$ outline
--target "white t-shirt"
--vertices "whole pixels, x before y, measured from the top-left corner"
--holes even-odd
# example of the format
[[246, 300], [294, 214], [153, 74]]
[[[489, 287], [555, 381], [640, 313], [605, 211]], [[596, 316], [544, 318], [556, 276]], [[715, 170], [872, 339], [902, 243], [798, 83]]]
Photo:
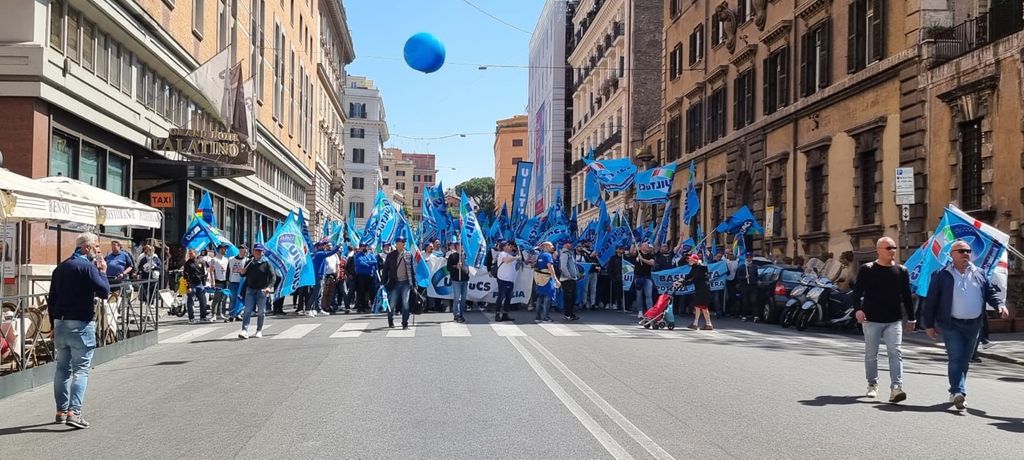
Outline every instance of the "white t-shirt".
[[248, 261], [248, 258], [243, 258], [233, 257], [228, 260], [228, 267], [229, 277], [228, 281], [231, 283], [241, 283], [241, 271], [245, 266]]
[[503, 262], [506, 257], [516, 257], [506, 252], [503, 251], [498, 254], [496, 265], [498, 265], [497, 274], [498, 279], [504, 281], [515, 281], [517, 274], [516, 268], [517, 264], [516, 261], [510, 262]]
[[215, 280], [218, 281], [227, 281], [228, 257], [219, 255], [211, 259], [210, 264], [214, 272]]
[[335, 254], [325, 258], [324, 265], [324, 275], [337, 275], [337, 268], [340, 261], [339, 256]]

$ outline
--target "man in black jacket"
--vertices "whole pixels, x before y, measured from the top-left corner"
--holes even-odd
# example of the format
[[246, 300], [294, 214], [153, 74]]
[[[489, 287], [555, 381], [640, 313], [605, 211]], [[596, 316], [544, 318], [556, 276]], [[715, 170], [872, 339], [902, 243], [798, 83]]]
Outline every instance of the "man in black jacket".
[[242, 329], [238, 336], [243, 340], [249, 337], [247, 330], [254, 308], [257, 312], [257, 329], [255, 333], [255, 338], [261, 338], [263, 325], [266, 312], [267, 296], [273, 294], [276, 276], [270, 264], [264, 257], [264, 247], [261, 243], [253, 246], [253, 257], [242, 270], [242, 275], [245, 276], [244, 310], [242, 318]]
[[405, 249], [406, 237], [398, 237], [393, 250], [388, 252], [384, 263], [383, 272], [389, 303], [388, 322], [390, 328], [394, 328], [394, 312], [396, 308], [401, 308], [402, 316], [402, 329], [408, 329], [408, 322], [410, 314], [409, 301], [412, 286], [415, 282], [415, 266], [413, 254]]
[[457, 243], [456, 250], [451, 252], [446, 259], [446, 265], [453, 293], [452, 306], [452, 311], [455, 322], [465, 323], [464, 314], [466, 307], [466, 299], [468, 291], [469, 272], [464, 262], [465, 257], [463, 251], [461, 251], [461, 244]]
[[74, 254], [63, 262], [53, 271], [47, 304], [54, 334], [56, 361], [54, 380], [54, 393], [57, 411], [56, 422], [82, 429], [90, 425], [81, 415], [82, 403], [85, 395], [93, 351], [96, 345], [96, 325], [94, 319], [94, 298], [106, 299], [111, 293], [108, 279], [100, 273], [108, 268], [104, 260], [95, 256], [99, 246], [97, 235], [83, 232], [76, 240], [77, 249]]

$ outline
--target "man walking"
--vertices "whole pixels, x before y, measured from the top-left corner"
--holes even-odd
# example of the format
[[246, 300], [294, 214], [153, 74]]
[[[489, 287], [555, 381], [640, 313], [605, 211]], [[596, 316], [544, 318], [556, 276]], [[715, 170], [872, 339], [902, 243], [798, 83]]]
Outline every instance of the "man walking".
[[505, 243], [504, 250], [498, 254], [496, 271], [498, 287], [498, 295], [496, 303], [495, 316], [495, 322], [508, 321], [515, 321], [508, 314], [511, 304], [515, 281], [521, 268], [522, 263], [516, 252], [516, 247], [514, 241], [509, 241]]
[[653, 286], [652, 271], [655, 265], [656, 260], [651, 247], [648, 243], [642, 243], [639, 252], [636, 256], [636, 260], [634, 270], [634, 289], [636, 293], [635, 301], [637, 305], [638, 318], [642, 318], [644, 313], [653, 305]]
[[255, 333], [255, 338], [261, 338], [266, 313], [267, 297], [274, 292], [275, 276], [274, 272], [268, 261], [263, 258], [264, 248], [262, 244], [257, 243], [253, 248], [253, 257], [242, 270], [241, 274], [246, 277], [244, 299], [244, 311], [242, 317], [242, 329], [238, 337], [246, 340], [249, 336], [247, 331], [254, 309], [257, 313], [257, 329]]
[[386, 282], [385, 287], [387, 291], [390, 308], [388, 312], [388, 320], [389, 328], [394, 328], [394, 312], [396, 308], [401, 308], [403, 330], [408, 329], [408, 321], [410, 313], [409, 301], [412, 284], [415, 280], [415, 265], [412, 253], [405, 249], [406, 238], [401, 236], [396, 239], [394, 249], [387, 253], [383, 270]]
[[[231, 293], [232, 299], [230, 310], [233, 312], [238, 312], [244, 310], [244, 292], [239, 292], [240, 285], [242, 278], [242, 270], [247, 265], [248, 259], [248, 248], [244, 245], [239, 247], [239, 254], [228, 260], [228, 288]], [[237, 314], [233, 316], [229, 314], [229, 321], [235, 321]]]
[[738, 268], [737, 273], [738, 282], [741, 289], [741, 321], [747, 321], [749, 317], [751, 322], [757, 322], [758, 318], [757, 296], [758, 278], [757, 268], [753, 264], [752, 258], [748, 253], [744, 260], [743, 265]]
[[914, 301], [911, 293], [908, 271], [895, 261], [897, 246], [892, 238], [884, 237], [876, 241], [877, 259], [861, 266], [857, 273], [857, 282], [851, 296], [856, 310], [855, 317], [862, 325], [865, 342], [865, 369], [868, 386], [866, 397], [877, 398], [878, 368], [877, 364], [880, 341], [884, 340], [888, 357], [891, 386], [889, 403], [903, 402], [907, 396], [903, 389], [902, 335], [904, 330], [909, 333], [914, 329]]
[[314, 277], [315, 283], [310, 290], [310, 294], [306, 300], [306, 314], [311, 317], [315, 317], [318, 315], [326, 315], [322, 307], [322, 297], [324, 290], [325, 265], [328, 258], [338, 253], [338, 248], [332, 249], [329, 241], [325, 239], [315, 243], [315, 251], [311, 258], [314, 270]]
[[951, 248], [952, 261], [947, 266], [931, 275], [925, 306], [923, 321], [928, 336], [935, 341], [941, 331], [948, 358], [949, 400], [959, 412], [966, 409], [966, 380], [970, 362], [982, 326], [984, 310], [986, 304], [998, 309], [1000, 316], [1006, 319], [1009, 315], [1008, 310], [997, 294], [997, 290], [982, 271], [971, 262], [972, 247], [962, 239], [954, 242]]
[[212, 305], [212, 314], [214, 322], [222, 319], [226, 322], [228, 318], [229, 302], [228, 304], [229, 296], [225, 295], [224, 291], [228, 286], [228, 268], [229, 260], [226, 255], [227, 249], [227, 245], [222, 245], [217, 248], [216, 255], [211, 258], [209, 267], [210, 273], [209, 278], [213, 280], [213, 286], [215, 289]]
[[[452, 310], [454, 321], [461, 323], [465, 323], [464, 314], [466, 307], [466, 298], [468, 291], [468, 286], [469, 274], [464, 262], [464, 254], [461, 250], [461, 243], [456, 242], [456, 250], [448, 254], [446, 261], [446, 266], [448, 271], [453, 293], [452, 306]], [[499, 283], [499, 293], [500, 291], [500, 281]]]
[[49, 312], [53, 327], [56, 364], [54, 379], [54, 394], [56, 405], [56, 423], [63, 423], [82, 430], [91, 426], [81, 415], [93, 353], [96, 344], [96, 327], [94, 319], [94, 299], [98, 297], [104, 299], [111, 295], [108, 279], [100, 273], [108, 268], [104, 259], [95, 257], [100, 246], [96, 234], [83, 232], [76, 240], [77, 249], [72, 256], [64, 261], [53, 271], [48, 299]]
[[577, 289], [577, 281], [580, 277], [579, 268], [576, 263], [574, 252], [570, 241], [564, 241], [563, 248], [558, 254], [559, 273], [559, 280], [562, 286], [564, 318], [568, 321], [579, 320], [575, 313], [575, 309]]
[[194, 307], [193, 297], [198, 300], [200, 308], [200, 322], [211, 322], [207, 317], [207, 299], [205, 291], [205, 286], [208, 274], [206, 267], [197, 256], [195, 250], [189, 248], [186, 253], [186, 261], [183, 268], [183, 275], [186, 281], [187, 287], [187, 297], [186, 304], [188, 315], [188, 323], [195, 324]]

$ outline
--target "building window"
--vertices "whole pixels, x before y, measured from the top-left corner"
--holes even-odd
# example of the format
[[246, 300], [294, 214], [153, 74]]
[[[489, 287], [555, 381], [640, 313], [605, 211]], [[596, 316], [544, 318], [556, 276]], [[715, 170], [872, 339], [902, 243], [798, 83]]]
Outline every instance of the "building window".
[[704, 115], [703, 110], [704, 104], [702, 100], [690, 105], [686, 112], [686, 152], [692, 152], [703, 146], [704, 126]]
[[738, 74], [734, 84], [734, 126], [736, 130], [746, 126], [754, 121], [755, 71], [752, 67]]
[[264, 30], [265, 10], [265, 0], [252, 0], [252, 4], [250, 14], [251, 24], [250, 28], [251, 32], [250, 47], [250, 76], [253, 80], [254, 91], [256, 99], [262, 101], [264, 93], [263, 85], [264, 83], [264, 47], [265, 34]]
[[522, 147], [524, 144], [523, 139], [512, 139], [512, 147]]
[[103, 34], [98, 34], [96, 45], [96, 74], [103, 80], [107, 80], [108, 76], [108, 72], [109, 52], [107, 46], [108, 37]]
[[680, 76], [682, 68], [682, 43], [677, 43], [671, 52], [668, 58], [669, 62], [669, 75], [671, 80], [674, 80]]
[[413, 190], [414, 194], [420, 193], [419, 186], [414, 185], [414, 189]]
[[384, 167], [384, 171], [386, 172], [390, 171], [390, 166], [386, 165]]
[[773, 113], [788, 104], [788, 86], [789, 50], [787, 46], [774, 51], [764, 60], [763, 77], [763, 113], [766, 115]]
[[52, 0], [50, 6], [50, 23], [49, 40], [50, 46], [60, 53], [64, 53], [64, 25], [63, 21], [64, 13], [64, 0]]
[[884, 22], [885, 0], [852, 0], [848, 5], [848, 27], [847, 71], [852, 73], [862, 69], [868, 64], [881, 60], [884, 56], [885, 27]]
[[387, 186], [388, 184], [389, 186], [389, 179], [387, 178], [383, 178], [383, 185]]
[[396, 176], [403, 177], [405, 177], [406, 176], [405, 171], [404, 171], [398, 170], [400, 171], [396, 171]]
[[193, 4], [192, 27], [194, 35], [201, 40], [203, 36], [204, 26], [204, 0], [193, 0]]
[[959, 124], [960, 136], [960, 151], [961, 155], [960, 174], [960, 207], [965, 210], [977, 210], [982, 208], [983, 187], [982, 182], [982, 172], [983, 166], [981, 154], [982, 146], [982, 136], [980, 119]]
[[[431, 183], [433, 183], [433, 176], [431, 175], [425, 175], [424, 178], [424, 182]], [[520, 160], [521, 162], [521, 159]]]
[[680, 4], [681, 0], [669, 0], [669, 6], [670, 18], [675, 18], [679, 15], [681, 11]]
[[121, 81], [120, 88], [122, 92], [130, 96], [133, 82], [132, 73], [132, 54], [122, 45], [121, 52]]
[[703, 59], [704, 49], [704, 25], [700, 23], [689, 36], [688, 47], [688, 64], [691, 66], [702, 59]]
[[94, 70], [95, 64], [96, 36], [96, 29], [95, 24], [85, 21], [82, 25], [82, 64], [84, 68], [91, 71]]
[[405, 190], [405, 183], [403, 182], [396, 182], [396, 190]]
[[414, 173], [413, 180], [415, 182], [420, 182], [420, 175], [415, 175]]
[[738, 2], [736, 14], [736, 18], [739, 25], [743, 24], [750, 20], [754, 18], [754, 13], [752, 5], [752, 0], [738, 0]]
[[828, 86], [830, 82], [831, 40], [831, 30], [830, 19], [826, 19], [807, 31], [801, 38], [802, 48], [801, 71], [801, 95], [806, 96], [814, 93], [820, 89]]
[[419, 199], [414, 199], [413, 202], [413, 206], [418, 208], [419, 207], [421, 206], [421, 200]]
[[77, 156], [78, 144], [77, 140], [61, 133], [54, 131], [52, 136], [49, 160], [49, 175], [54, 176], [75, 177], [74, 161]]
[[364, 178], [360, 177], [353, 177], [352, 180], [352, 188], [356, 190], [360, 190], [364, 189]]
[[360, 118], [364, 119], [367, 118], [366, 107], [366, 103], [353, 103], [349, 102], [349, 118]]
[[707, 133], [707, 142], [710, 143], [724, 136], [727, 128], [726, 121], [727, 90], [724, 85], [713, 92], [709, 99], [709, 106], [707, 116], [708, 120]]
[[354, 148], [352, 152], [353, 154], [353, 163], [357, 163], [360, 164], [365, 163], [365, 149], [359, 148]]
[[774, 208], [774, 228], [771, 236], [778, 237], [782, 235], [782, 229], [784, 226], [782, 219], [784, 204], [785, 178], [780, 175], [771, 178], [770, 183], [770, 194], [771, 204]]
[[360, 139], [365, 138], [365, 129], [363, 128], [350, 128], [350, 138], [358, 138]]
[[670, 162], [682, 157], [682, 118], [676, 113], [669, 121], [667, 127], [668, 154], [666, 160]]
[[108, 39], [109, 59], [109, 83], [116, 88], [120, 88], [120, 48], [118, 43], [112, 39]]
[[68, 58], [77, 63], [80, 59], [80, 26], [81, 16], [78, 11], [69, 8], [66, 18], [66, 25], [67, 47], [66, 51]]
[[288, 131], [289, 135], [294, 135], [295, 113], [295, 52], [293, 47], [290, 51], [289, 67], [288, 94]]
[[281, 24], [275, 21], [275, 25], [274, 34], [275, 38], [274, 47], [274, 71], [273, 86], [274, 90], [273, 103], [273, 117], [279, 124], [283, 124], [283, 94], [284, 88], [283, 84], [285, 63], [284, 58], [285, 54], [284, 49], [284, 43], [285, 41]]
[[718, 15], [713, 15], [711, 19], [711, 41], [712, 47], [718, 46], [724, 41], [725, 37], [724, 27], [722, 21], [716, 16]]
[[859, 188], [860, 198], [859, 202], [860, 208], [860, 225], [874, 224], [876, 220], [876, 199], [877, 187], [876, 178], [877, 170], [876, 149], [859, 153], [857, 160], [858, 174], [860, 175]]
[[357, 218], [364, 218], [364, 203], [360, 202], [350, 202], [349, 210], [349, 214]]
[[825, 183], [824, 166], [819, 165], [809, 169], [808, 174], [808, 196], [809, 200], [808, 227], [809, 231], [814, 232], [823, 231], [824, 215]]

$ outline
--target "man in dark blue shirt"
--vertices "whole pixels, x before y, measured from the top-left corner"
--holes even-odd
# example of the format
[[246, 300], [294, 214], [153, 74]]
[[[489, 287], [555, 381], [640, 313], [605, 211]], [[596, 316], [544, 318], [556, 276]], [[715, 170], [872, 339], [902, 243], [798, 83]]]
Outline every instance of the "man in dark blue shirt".
[[115, 240], [111, 242], [111, 252], [106, 255], [104, 259], [107, 267], [105, 271], [108, 278], [115, 285], [128, 281], [130, 275], [134, 269], [134, 258], [127, 252], [122, 250], [122, 246], [120, 241]]
[[81, 417], [82, 402], [84, 398], [93, 351], [96, 345], [96, 334], [94, 316], [94, 297], [107, 298], [111, 292], [107, 278], [100, 273], [108, 267], [103, 259], [95, 259], [99, 246], [97, 235], [83, 232], [76, 240], [77, 249], [74, 254], [63, 262], [53, 271], [48, 299], [48, 308], [53, 325], [56, 366], [54, 381], [54, 392], [57, 411], [56, 422], [79, 428], [88, 428], [90, 424]]

